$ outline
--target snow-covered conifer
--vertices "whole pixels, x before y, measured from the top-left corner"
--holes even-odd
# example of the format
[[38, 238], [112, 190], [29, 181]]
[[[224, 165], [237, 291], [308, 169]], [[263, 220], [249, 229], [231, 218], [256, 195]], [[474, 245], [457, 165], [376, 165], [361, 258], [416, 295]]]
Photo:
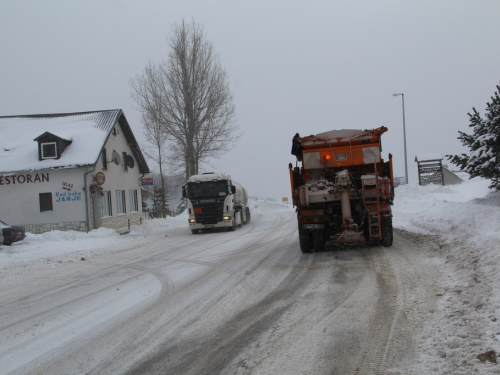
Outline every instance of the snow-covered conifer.
[[489, 188], [494, 188], [500, 191], [500, 85], [497, 85], [497, 90], [491, 98], [491, 102], [487, 103], [485, 118], [484, 120], [474, 107], [472, 114], [468, 113], [470, 120], [469, 126], [473, 128], [473, 134], [469, 134], [459, 131], [458, 139], [462, 142], [462, 144], [470, 149], [470, 155], [463, 154], [454, 156], [448, 155], [448, 157], [452, 163], [460, 167], [460, 169], [469, 173], [470, 178], [477, 177], [490, 178], [492, 182]]

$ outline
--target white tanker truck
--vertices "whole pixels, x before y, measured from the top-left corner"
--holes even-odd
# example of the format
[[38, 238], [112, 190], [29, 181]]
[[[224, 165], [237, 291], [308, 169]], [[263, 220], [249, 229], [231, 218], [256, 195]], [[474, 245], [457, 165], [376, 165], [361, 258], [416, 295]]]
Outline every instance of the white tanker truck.
[[230, 231], [234, 231], [237, 225], [239, 227], [250, 222], [250, 211], [248, 205], [248, 197], [246, 189], [242, 187], [239, 183], [232, 181], [229, 174], [211, 172], [189, 177], [186, 184], [182, 188], [182, 196], [187, 200], [187, 209], [189, 217], [189, 227], [194, 235], [203, 229], [226, 228]]

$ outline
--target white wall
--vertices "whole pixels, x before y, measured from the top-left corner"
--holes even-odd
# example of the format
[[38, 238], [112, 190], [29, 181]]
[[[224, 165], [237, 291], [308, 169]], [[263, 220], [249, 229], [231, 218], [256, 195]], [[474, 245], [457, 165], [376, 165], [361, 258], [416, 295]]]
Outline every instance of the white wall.
[[[85, 212], [84, 183], [83, 174], [86, 168], [77, 168], [75, 169], [62, 169], [39, 171], [27, 173], [19, 173], [15, 175], [0, 175], [0, 217], [11, 224], [28, 225], [52, 223], [85, 221], [86, 216]], [[40, 212], [39, 193], [48, 193], [52, 193], [53, 211]]]
[[[107, 168], [102, 170], [102, 154], [96, 165], [95, 171], [90, 174], [88, 180], [88, 185], [95, 184], [94, 178], [97, 173], [102, 172], [105, 176], [105, 181], [101, 188], [105, 191], [111, 191], [112, 207], [112, 217], [102, 218], [102, 226], [106, 227], [117, 228], [123, 227], [127, 225], [129, 218], [132, 224], [138, 224], [142, 213], [142, 208], [140, 178], [141, 176], [137, 162], [118, 122], [114, 128], [118, 130], [116, 135], [112, 133], [109, 137], [105, 145], [107, 157]], [[125, 190], [126, 213], [121, 215], [117, 215], [117, 211], [116, 190]], [[129, 194], [129, 190], [137, 190], [137, 199], [138, 211], [132, 214], [130, 205]], [[124, 166], [123, 151], [134, 158], [134, 167], [125, 171]], [[113, 150], [117, 152], [121, 160], [118, 165], [111, 161], [112, 160]], [[100, 205], [97, 209], [100, 209]]]

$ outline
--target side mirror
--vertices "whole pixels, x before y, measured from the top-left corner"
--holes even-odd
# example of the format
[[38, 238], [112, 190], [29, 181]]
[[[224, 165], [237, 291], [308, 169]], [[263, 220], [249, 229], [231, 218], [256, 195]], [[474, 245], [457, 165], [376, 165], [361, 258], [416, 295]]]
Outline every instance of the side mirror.
[[231, 186], [231, 190], [232, 194], [235, 194], [236, 192], [236, 186], [232, 185]]

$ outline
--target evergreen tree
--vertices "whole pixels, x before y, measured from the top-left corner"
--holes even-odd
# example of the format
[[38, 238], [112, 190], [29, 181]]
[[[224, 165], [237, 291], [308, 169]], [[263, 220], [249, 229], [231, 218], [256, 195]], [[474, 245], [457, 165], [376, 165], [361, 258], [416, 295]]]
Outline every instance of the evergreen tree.
[[500, 85], [496, 85], [497, 90], [491, 98], [491, 102], [487, 103], [485, 118], [484, 120], [474, 107], [472, 114], [468, 113], [470, 120], [469, 126], [473, 129], [473, 134], [469, 134], [459, 131], [459, 139], [463, 145], [470, 149], [470, 155], [462, 154], [461, 155], [447, 156], [450, 162], [460, 167], [461, 171], [462, 170], [470, 174], [470, 178], [477, 177], [481, 177], [489, 179], [492, 181], [489, 187], [500, 190]]

